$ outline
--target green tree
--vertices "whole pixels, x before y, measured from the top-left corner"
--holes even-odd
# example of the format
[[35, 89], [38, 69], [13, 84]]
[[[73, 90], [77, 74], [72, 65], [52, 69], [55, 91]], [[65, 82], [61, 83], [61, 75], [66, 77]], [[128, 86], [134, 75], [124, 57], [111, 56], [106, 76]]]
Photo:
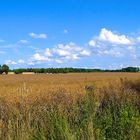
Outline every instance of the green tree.
[[3, 65], [2, 65], [1, 69], [2, 67], [2, 72], [6, 72], [4, 73], [8, 74], [9, 68], [10, 67], [5, 64]]
[[2, 74], [3, 73], [1, 64], [0, 66], [0, 74]]

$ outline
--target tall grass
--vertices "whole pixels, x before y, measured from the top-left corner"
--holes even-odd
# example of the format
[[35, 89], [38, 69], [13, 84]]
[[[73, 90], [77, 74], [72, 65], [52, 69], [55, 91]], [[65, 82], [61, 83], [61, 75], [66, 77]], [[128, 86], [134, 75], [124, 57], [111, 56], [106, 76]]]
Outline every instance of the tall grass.
[[139, 89], [140, 85], [140, 81], [133, 81], [125, 79], [121, 79], [119, 83], [115, 82], [112, 84], [98, 88], [93, 85], [86, 86], [84, 92], [78, 94], [72, 93], [66, 94], [65, 90], [61, 89], [54, 92], [46, 93], [41, 94], [40, 96], [36, 96], [28, 98], [26, 96], [30, 91], [24, 84], [24, 88], [22, 88], [22, 93], [19, 99], [14, 102], [14, 101], [7, 100], [6, 96], [0, 96], [0, 140], [65, 140], [140, 140], [140, 91]]

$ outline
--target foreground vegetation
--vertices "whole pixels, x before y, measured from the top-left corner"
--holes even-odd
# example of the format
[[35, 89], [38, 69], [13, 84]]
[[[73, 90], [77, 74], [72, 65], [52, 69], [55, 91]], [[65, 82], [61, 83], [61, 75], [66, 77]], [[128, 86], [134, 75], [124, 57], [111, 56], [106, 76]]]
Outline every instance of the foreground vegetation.
[[[106, 80], [105, 84], [100, 80], [99, 84], [103, 84], [98, 86], [97, 82], [85, 82], [77, 88], [76, 83], [77, 82], [73, 81], [75, 85], [71, 86], [75, 89], [69, 90], [62, 87], [57, 88], [57, 83], [55, 86], [56, 90], [42, 90], [43, 88], [38, 84], [37, 88], [41, 88], [41, 91], [34, 90], [34, 85], [31, 80], [32, 85], [32, 89], [25, 83], [27, 79], [25, 77], [23, 85], [15, 88], [7, 83], [12, 81], [9, 77], [6, 83], [2, 83], [7, 86], [8, 93], [4, 93], [0, 92], [0, 139], [3, 140], [70, 140], [140, 140], [140, 80], [135, 80], [133, 79], [129, 80], [125, 78], [108, 82]], [[70, 82], [71, 83], [69, 75], [67, 77], [67, 84], [64, 77], [62, 82], [56, 75], [57, 81], [65, 86]], [[20, 79], [17, 79], [18, 83], [22, 78], [23, 81], [23, 77]], [[44, 80], [41, 78], [40, 83]], [[45, 81], [42, 85], [47, 82]], [[53, 80], [53, 85], [55, 82]], [[89, 81], [91, 80], [89, 77]], [[2, 90], [4, 91], [4, 87]]]

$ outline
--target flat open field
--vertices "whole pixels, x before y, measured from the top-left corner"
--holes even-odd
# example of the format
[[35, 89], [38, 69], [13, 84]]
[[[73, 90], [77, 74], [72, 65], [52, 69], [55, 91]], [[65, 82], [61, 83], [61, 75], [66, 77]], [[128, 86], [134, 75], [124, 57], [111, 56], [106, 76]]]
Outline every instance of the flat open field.
[[24, 92], [26, 91], [22, 91], [26, 88], [27, 91], [25, 92], [34, 92], [34, 94], [37, 93], [51, 91], [57, 90], [61, 88], [66, 90], [70, 92], [73, 92], [78, 90], [78, 92], [83, 90], [84, 89], [86, 85], [93, 84], [100, 86], [101, 84], [101, 86], [106, 83], [110, 81], [118, 80], [121, 78], [135, 79], [139, 79], [140, 77], [140, 73], [73, 73], [69, 74], [41, 74], [21, 75], [1, 75], [0, 78], [0, 93], [1, 95], [5, 94], [9, 94], [13, 95], [13, 93], [15, 94], [19, 94], [19, 92]]
[[[73, 73], [69, 74], [43, 74], [21, 75], [23, 74], [15, 75], [1, 75], [0, 78], [0, 140], [108, 140], [113, 139], [126, 140], [130, 139], [136, 140], [140, 139], [140, 87], [140, 73]], [[120, 78], [126, 78], [129, 80], [120, 80]]]
[[61, 89], [61, 90], [65, 90], [65, 92], [72, 93], [82, 93], [86, 85], [91, 85], [101, 86], [101, 87], [105, 84], [112, 81], [116, 81], [120, 79], [121, 78], [135, 79], [139, 79], [140, 77], [140, 73], [70, 73], [68, 74], [39, 74], [21, 75], [23, 74], [15, 75], [1, 75], [0, 78], [0, 96], [4, 96], [9, 95], [5, 98], [19, 97], [18, 96], [22, 94], [22, 96], [25, 95], [38, 95], [44, 93], [50, 92], [54, 92]]
[[135, 79], [139, 79], [140, 77], [140, 73], [71, 73], [69, 74], [39, 74], [21, 75], [23, 74], [15, 75], [1, 75], [0, 78], [0, 84], [1, 90], [0, 88], [0, 93], [2, 92], [3, 94], [3, 90], [10, 92], [10, 90], [14, 90], [20, 87], [26, 86], [32, 88], [32, 90], [36, 91], [37, 92], [39, 90], [52, 90], [59, 88], [72, 89], [90, 84], [95, 83], [99, 85], [110, 81], [118, 80], [121, 78]]

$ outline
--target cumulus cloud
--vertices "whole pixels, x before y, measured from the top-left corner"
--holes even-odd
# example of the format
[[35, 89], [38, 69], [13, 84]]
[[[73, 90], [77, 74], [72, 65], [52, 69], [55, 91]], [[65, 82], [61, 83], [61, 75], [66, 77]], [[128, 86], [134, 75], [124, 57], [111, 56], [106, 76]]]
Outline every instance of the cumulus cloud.
[[96, 42], [94, 40], [90, 40], [88, 44], [90, 44], [88, 45], [93, 47], [96, 46]]
[[86, 57], [90, 55], [90, 51], [71, 42], [72, 43], [64, 44], [58, 44], [54, 46], [54, 47], [50, 49], [51, 48], [46, 48], [43, 52], [37, 53], [36, 53], [30, 58], [29, 63], [31, 64], [33, 64], [46, 63], [44, 62], [48, 63], [52, 62], [53, 63], [57, 63], [62, 64], [63, 62], [74, 61], [78, 60], [83, 57]]
[[102, 28], [98, 36], [96, 36], [92, 39], [89, 41], [88, 45], [92, 47], [98, 48], [102, 48], [108, 46], [108, 47], [123, 46], [129, 46], [135, 43], [136, 42], [131, 41], [135, 39], [130, 40], [126, 35], [120, 35], [113, 32], [112, 31], [105, 28]]
[[7, 60], [6, 59], [5, 64], [10, 65], [11, 65], [24, 64], [26, 62], [22, 59], [20, 59], [16, 61], [12, 60]]
[[24, 64], [26, 62], [22, 59], [19, 59], [18, 62], [20, 64]]
[[66, 44], [59, 44], [53, 49], [53, 53], [59, 56], [60, 57], [64, 57], [62, 58], [67, 59], [76, 60], [82, 58], [80, 57], [88, 56], [90, 55], [90, 51], [85, 49], [84, 48], [79, 46], [74, 43], [70, 42], [72, 43]]
[[82, 55], [86, 56], [90, 56], [91, 54], [91, 52], [87, 50], [83, 50], [79, 53]]
[[35, 53], [31, 58], [29, 61], [29, 63], [42, 63], [50, 61], [50, 59], [49, 58], [42, 55], [38, 53]]
[[29, 33], [29, 37], [30, 36], [35, 39], [46, 39], [47, 37], [47, 35], [43, 33], [41, 34], [36, 34], [32, 32], [33, 33]]
[[5, 63], [5, 64], [10, 65], [15, 65], [18, 64], [14, 61], [10, 60], [6, 60]]
[[[114, 67], [118, 67], [117, 66], [116, 62], [120, 63], [119, 60], [123, 61], [125, 58], [125, 62], [130, 62], [131, 64], [132, 60], [134, 64], [139, 64], [137, 60], [140, 60], [140, 37], [131, 37], [124, 34], [117, 33], [113, 31], [104, 28], [102, 29], [101, 29], [98, 35], [93, 37], [93, 38], [83, 45], [82, 46], [78, 45], [77, 44], [72, 42], [64, 44], [65, 43], [60, 43], [48, 48], [42, 49], [38, 47], [39, 48], [36, 48], [32, 46], [29, 46], [25, 49], [33, 49], [31, 50], [35, 52], [28, 58], [26, 58], [26, 61], [22, 59], [18, 59], [15, 61], [11, 60], [7, 60], [5, 64], [14, 65], [22, 65], [22, 64], [26, 65], [26, 64], [30, 65], [41, 64], [55, 65], [57, 62], [58, 66], [59, 64], [63, 66], [68, 63], [76, 62], [80, 62], [87, 60], [90, 62], [90, 59], [93, 63], [93, 59], [98, 62], [98, 57], [100, 60], [100, 62], [104, 63], [104, 61], [116, 61]], [[21, 40], [14, 44], [5, 45], [1, 45], [1, 49], [0, 53], [4, 53], [2, 51], [8, 50], [10, 49], [17, 50], [21, 49], [22, 44], [26, 44], [29, 42], [26, 40]], [[30, 33], [31, 38], [40, 38], [44, 39], [47, 38], [47, 34], [40, 34]], [[82, 66], [86, 65], [84, 62]], [[109, 67], [109, 62], [108, 65]]]
[[92, 52], [95, 54], [93, 55], [103, 56], [107, 55], [106, 56], [116, 57], [133, 56], [133, 58], [136, 52], [137, 52], [136, 49], [138, 50], [138, 42], [139, 38], [135, 39], [136, 38], [129, 37], [125, 35], [117, 34], [112, 31], [105, 28], [102, 28], [98, 36], [92, 37], [94, 38], [89, 41], [88, 45], [91, 46]]
[[53, 56], [53, 55], [50, 49], [48, 48], [46, 48], [45, 53], [45, 55], [49, 57]]
[[73, 49], [68, 45], [64, 46], [63, 44], [59, 44], [56, 46], [57, 47], [53, 49], [53, 53], [57, 54], [58, 55], [64, 57], [62, 56], [67, 56], [71, 54], [70, 50]]
[[105, 41], [106, 41], [113, 44], [126, 45], [132, 44], [131, 43], [131, 41], [124, 35], [120, 35], [116, 34], [111, 31], [106, 29], [107, 28], [103, 28], [103, 30], [102, 28], [98, 38], [100, 39], [98, 40]]

